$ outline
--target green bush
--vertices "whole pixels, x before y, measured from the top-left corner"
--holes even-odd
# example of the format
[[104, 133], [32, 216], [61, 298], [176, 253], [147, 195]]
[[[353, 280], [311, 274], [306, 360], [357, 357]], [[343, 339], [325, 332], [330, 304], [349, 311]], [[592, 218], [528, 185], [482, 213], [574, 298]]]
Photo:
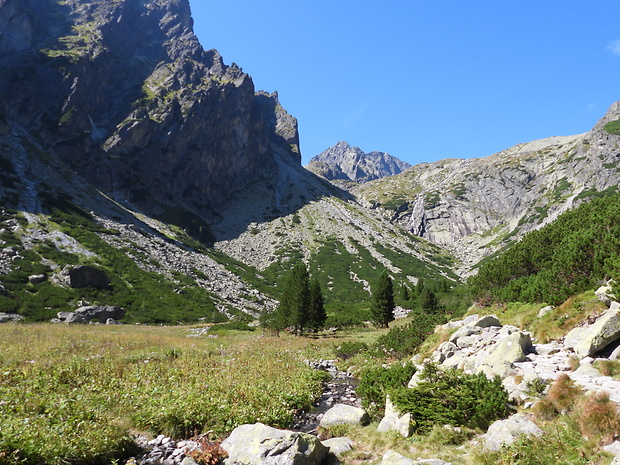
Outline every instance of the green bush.
[[445, 315], [427, 314], [421, 313], [412, 313], [408, 316], [411, 320], [407, 325], [393, 328], [386, 334], [379, 337], [376, 344], [375, 348], [386, 355], [393, 356], [400, 358], [407, 356], [412, 355], [415, 351], [424, 341], [428, 335], [432, 333], [436, 325], [445, 323]]
[[333, 352], [336, 357], [342, 360], [348, 359], [358, 354], [368, 350], [369, 346], [365, 343], [360, 341], [346, 341], [334, 346]]
[[412, 414], [412, 420], [415, 432], [424, 434], [429, 432], [434, 425], [447, 425], [486, 429], [494, 420], [507, 417], [511, 410], [508, 403], [508, 395], [502, 385], [501, 379], [497, 376], [491, 381], [482, 373], [475, 375], [469, 375], [455, 369], [441, 371], [436, 365], [427, 364], [421, 375], [422, 381], [415, 388], [394, 390], [390, 394], [395, 405], [400, 412]]
[[388, 367], [370, 368], [363, 371], [361, 376], [360, 383], [356, 390], [357, 395], [361, 397], [363, 407], [367, 409], [374, 417], [379, 417], [384, 411], [386, 395], [392, 390], [400, 388], [406, 388], [411, 378], [416, 373], [416, 367], [410, 362], [405, 364], [395, 363]]

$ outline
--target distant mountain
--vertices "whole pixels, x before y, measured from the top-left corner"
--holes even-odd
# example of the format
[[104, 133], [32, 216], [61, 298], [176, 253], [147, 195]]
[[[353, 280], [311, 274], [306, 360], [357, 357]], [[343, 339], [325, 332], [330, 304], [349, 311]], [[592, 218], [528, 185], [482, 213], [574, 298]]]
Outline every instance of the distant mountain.
[[361, 183], [400, 173], [412, 166], [387, 153], [376, 151], [365, 153], [358, 147], [353, 147], [343, 140], [312, 158], [306, 168], [316, 174], [329, 180], [346, 180]]

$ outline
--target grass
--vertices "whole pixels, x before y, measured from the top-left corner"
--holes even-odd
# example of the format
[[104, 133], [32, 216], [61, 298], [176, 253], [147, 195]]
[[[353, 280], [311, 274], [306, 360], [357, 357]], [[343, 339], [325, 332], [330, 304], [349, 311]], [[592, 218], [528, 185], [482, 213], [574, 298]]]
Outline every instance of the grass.
[[188, 328], [127, 326], [74, 326], [41, 324], [37, 325], [0, 325], [3, 349], [0, 358], [0, 463], [53, 464], [105, 464], [116, 458], [125, 458], [133, 453], [131, 433], [143, 432], [149, 435], [164, 434], [183, 439], [212, 429], [218, 435], [226, 434], [240, 424], [260, 421], [273, 426], [285, 427], [291, 422], [293, 413], [299, 408], [307, 407], [320, 392], [324, 373], [311, 370], [302, 361], [306, 358], [320, 358], [328, 353], [330, 343], [291, 337], [272, 338], [231, 332], [218, 338], [188, 337]]

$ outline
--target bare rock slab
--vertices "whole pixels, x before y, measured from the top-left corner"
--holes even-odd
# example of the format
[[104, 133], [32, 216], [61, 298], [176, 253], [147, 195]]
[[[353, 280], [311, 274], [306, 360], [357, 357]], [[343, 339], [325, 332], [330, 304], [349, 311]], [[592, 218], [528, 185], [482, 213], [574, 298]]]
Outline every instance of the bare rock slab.
[[229, 455], [224, 461], [224, 465], [321, 465], [327, 457], [328, 449], [315, 437], [305, 433], [276, 429], [260, 423], [242, 425], [236, 428], [227, 439], [222, 442], [221, 446]]
[[579, 356], [583, 357], [592, 356], [616, 340], [620, 339], [620, 306], [614, 301], [609, 310], [602, 315], [596, 322], [589, 326], [576, 328], [569, 332], [565, 339], [565, 347], [573, 349]]
[[370, 422], [370, 418], [367, 412], [363, 409], [356, 407], [343, 404], [337, 404], [326, 412], [320, 422], [320, 426], [326, 428], [336, 425], [348, 424], [365, 426]]

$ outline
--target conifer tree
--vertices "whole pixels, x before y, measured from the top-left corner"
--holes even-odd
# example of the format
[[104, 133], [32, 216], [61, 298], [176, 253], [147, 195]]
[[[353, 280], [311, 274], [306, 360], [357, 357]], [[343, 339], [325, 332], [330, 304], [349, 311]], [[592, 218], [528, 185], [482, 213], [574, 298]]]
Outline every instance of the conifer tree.
[[419, 299], [419, 304], [422, 310], [428, 313], [437, 313], [440, 308], [438, 300], [434, 292], [427, 287], [423, 288], [420, 294]]
[[372, 320], [377, 326], [384, 327], [388, 327], [388, 323], [394, 320], [393, 310], [395, 306], [392, 280], [385, 270], [380, 276], [372, 292], [371, 313]]
[[324, 306], [324, 302], [319, 281], [315, 276], [312, 280], [310, 287], [310, 305], [309, 326], [312, 330], [317, 331], [324, 327], [327, 316]]

